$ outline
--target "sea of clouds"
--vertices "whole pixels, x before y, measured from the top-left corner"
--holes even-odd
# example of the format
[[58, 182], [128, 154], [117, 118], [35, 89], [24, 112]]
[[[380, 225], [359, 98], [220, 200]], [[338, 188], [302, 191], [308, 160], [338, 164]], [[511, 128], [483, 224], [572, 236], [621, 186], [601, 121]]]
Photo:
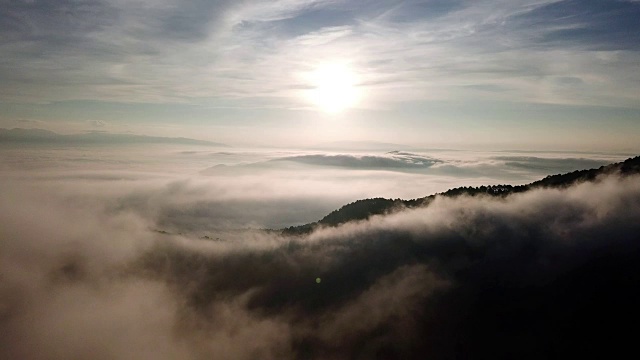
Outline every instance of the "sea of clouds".
[[[306, 236], [290, 237], [255, 229], [314, 221], [350, 199], [378, 196], [415, 198], [456, 186], [484, 183], [525, 183], [542, 175], [604, 164], [617, 155], [507, 154], [457, 152], [360, 154], [277, 151], [216, 152], [208, 150], [153, 151], [147, 147], [126, 149], [7, 149], [3, 153], [0, 207], [0, 358], [15, 359], [257, 359], [471, 358], [544, 358], [619, 350], [632, 346], [631, 334], [622, 329], [637, 320], [637, 287], [640, 271], [640, 179], [611, 176], [562, 190], [541, 189], [500, 199], [481, 197], [439, 198], [429, 206], [320, 230]], [[411, 164], [388, 166], [389, 161]]]
[[312, 222], [345, 204], [361, 199], [378, 197], [412, 199], [426, 196], [460, 186], [474, 186], [496, 184], [522, 184], [537, 180], [547, 175], [600, 166], [625, 159], [628, 154], [485, 152], [442, 150], [388, 151], [323, 151], [276, 149], [236, 149], [146, 144], [142, 146], [35, 146], [5, 145], [0, 156], [0, 170], [7, 185], [19, 184], [67, 197], [72, 202], [92, 201], [117, 211], [131, 210], [148, 219], [157, 229], [173, 233], [198, 233], [202, 236], [221, 230], [253, 228], [280, 228]]

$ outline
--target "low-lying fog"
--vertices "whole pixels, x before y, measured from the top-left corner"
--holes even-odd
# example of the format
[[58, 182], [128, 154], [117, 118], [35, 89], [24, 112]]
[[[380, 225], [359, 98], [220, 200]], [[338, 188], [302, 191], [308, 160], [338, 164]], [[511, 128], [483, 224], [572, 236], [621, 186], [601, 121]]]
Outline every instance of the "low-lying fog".
[[456, 186], [504, 183], [524, 183], [552, 174], [596, 166], [625, 158], [621, 155], [444, 151], [412, 151], [377, 153], [189, 149], [148, 146], [120, 148], [4, 148], [1, 154], [0, 226], [0, 359], [341, 359], [549, 358], [587, 355], [631, 346], [633, 333], [620, 330], [636, 324], [632, 313], [640, 299], [635, 289], [639, 280], [640, 188], [638, 177], [610, 177], [560, 190], [536, 190], [501, 199], [482, 197], [439, 198], [429, 206], [323, 229], [306, 236], [284, 237], [274, 232], [240, 229], [275, 228], [314, 221], [349, 201], [370, 197], [417, 198]]
[[497, 184], [521, 184], [537, 180], [547, 175], [600, 166], [625, 159], [627, 154], [497, 152], [482, 152], [443, 150], [389, 151], [246, 149], [147, 144], [138, 146], [4, 146], [0, 158], [4, 188], [22, 188], [29, 192], [33, 190], [81, 202], [94, 201], [115, 211], [132, 211], [146, 218], [161, 230], [172, 232], [208, 232], [226, 229], [261, 228], [279, 228], [316, 221], [331, 211], [355, 200], [376, 197], [412, 199], [426, 196], [455, 187]]

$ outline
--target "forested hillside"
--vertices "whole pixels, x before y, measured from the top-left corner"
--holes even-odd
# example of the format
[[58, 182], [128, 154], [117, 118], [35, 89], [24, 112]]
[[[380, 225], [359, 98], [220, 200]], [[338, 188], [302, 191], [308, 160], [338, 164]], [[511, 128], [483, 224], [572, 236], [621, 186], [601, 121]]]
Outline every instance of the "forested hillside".
[[580, 182], [595, 181], [600, 176], [619, 174], [623, 176], [640, 173], [640, 155], [618, 163], [612, 164], [595, 169], [579, 170], [563, 174], [551, 175], [529, 184], [516, 186], [505, 184], [474, 187], [460, 187], [451, 189], [445, 192], [411, 200], [378, 198], [358, 200], [330, 213], [319, 221], [299, 226], [293, 226], [283, 229], [282, 233], [286, 235], [292, 235], [309, 233], [319, 226], [336, 226], [350, 221], [365, 220], [372, 216], [393, 212], [399, 209], [426, 206], [434, 200], [437, 196], [454, 197], [466, 195], [467, 196], [506, 196], [516, 193], [520, 193], [539, 188], [565, 188]]

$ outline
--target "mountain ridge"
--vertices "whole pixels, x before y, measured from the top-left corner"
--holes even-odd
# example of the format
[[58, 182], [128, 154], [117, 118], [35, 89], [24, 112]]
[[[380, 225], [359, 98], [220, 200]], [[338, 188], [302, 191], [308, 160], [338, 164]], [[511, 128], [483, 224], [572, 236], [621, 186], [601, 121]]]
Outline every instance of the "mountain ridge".
[[503, 197], [540, 188], [566, 188], [577, 183], [595, 181], [599, 176], [617, 173], [623, 176], [640, 173], [640, 156], [636, 156], [617, 163], [606, 165], [592, 169], [578, 170], [562, 174], [550, 175], [544, 178], [525, 185], [493, 185], [474, 187], [459, 187], [450, 189], [446, 191], [419, 198], [407, 200], [399, 199], [375, 198], [358, 200], [333, 211], [318, 221], [297, 226], [291, 226], [280, 230], [283, 235], [298, 235], [307, 234], [323, 226], [334, 227], [351, 221], [366, 220], [372, 216], [386, 214], [403, 209], [427, 206], [438, 196], [450, 197], [482, 195], [496, 197]]
[[166, 137], [118, 133], [98, 132], [92, 132], [77, 134], [60, 134], [49, 130], [36, 128], [32, 129], [20, 128], [6, 129], [8, 128], [0, 128], [0, 143], [4, 142], [13, 143], [37, 143], [70, 144], [79, 144], [83, 145], [92, 144], [132, 144], [143, 143], [147, 144], [152, 143], [169, 143], [189, 145], [200, 145], [222, 147], [231, 147], [230, 145], [204, 140], [200, 140], [182, 137]]

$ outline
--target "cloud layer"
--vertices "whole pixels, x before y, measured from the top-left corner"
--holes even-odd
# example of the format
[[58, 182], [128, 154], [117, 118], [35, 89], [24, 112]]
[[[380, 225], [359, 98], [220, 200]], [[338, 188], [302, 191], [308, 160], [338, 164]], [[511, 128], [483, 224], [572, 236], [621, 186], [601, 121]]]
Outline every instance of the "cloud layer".
[[98, 195], [85, 194], [80, 202], [62, 194], [15, 184], [2, 187], [0, 250], [0, 355], [4, 358], [60, 359], [67, 358], [151, 358], [164, 359], [237, 358], [295, 359], [501, 357], [533, 358], [604, 353], [629, 348], [632, 343], [623, 323], [634, 324], [636, 316], [640, 222], [640, 183], [637, 177], [621, 179], [610, 177], [564, 190], [538, 190], [501, 199], [479, 198], [438, 199], [427, 207], [320, 230], [303, 237], [281, 237], [273, 233], [235, 232], [210, 240], [152, 232], [157, 224], [131, 208], [113, 209]]
[[638, 82], [637, 74], [637, 17], [640, 7], [637, 2], [600, 0], [519, 1], [346, 1], [282, 0], [266, 3], [258, 1], [141, 1], [91, 0], [81, 2], [59, 1], [7, 2], [0, 11], [1, 48], [6, 55], [0, 73], [4, 81], [0, 93], [4, 101], [33, 102], [86, 99], [106, 101], [197, 103], [215, 98], [217, 106], [287, 108], [307, 106], [299, 93], [313, 85], [301, 80], [319, 62], [346, 61], [354, 66], [364, 88], [371, 92], [371, 99], [361, 106], [410, 100], [483, 99], [545, 103], [622, 106], [636, 107]]
[[[308, 146], [311, 142], [356, 141], [379, 141], [433, 147], [612, 150], [636, 152], [640, 96], [640, 57], [637, 45], [639, 2], [619, 0], [461, 0], [349, 1], [283, 0], [271, 1], [135, 0], [36, 1], [5, 1], [0, 9], [0, 53], [0, 127], [25, 126], [40, 121], [42, 127], [68, 134], [108, 124], [108, 130], [169, 137], [182, 136], [246, 146]], [[317, 103], [318, 74], [330, 68], [344, 68], [356, 88], [343, 90], [357, 95], [358, 101], [340, 114], [328, 114]]]
[[411, 199], [445, 191], [453, 187], [506, 184], [524, 184], [549, 175], [598, 166], [622, 159], [622, 155], [600, 154], [480, 152], [449, 151], [375, 152], [329, 152], [290, 150], [246, 150], [232, 148], [222, 152], [211, 147], [156, 144], [132, 145], [87, 145], [65, 148], [54, 144], [38, 146], [11, 143], [4, 145], [0, 165], [8, 189], [20, 184], [36, 192], [41, 188], [64, 197], [74, 203], [92, 202], [119, 211], [131, 211], [155, 225], [156, 230], [210, 237], [214, 231], [253, 228], [280, 228], [314, 222], [343, 205], [360, 199], [378, 197]]
[[271, 161], [286, 161], [295, 162], [312, 165], [356, 169], [374, 169], [397, 170], [426, 169], [435, 164], [443, 162], [437, 159], [414, 154], [406, 152], [393, 151], [382, 156], [363, 155], [359, 156], [355, 155], [331, 155], [321, 154], [292, 156]]

